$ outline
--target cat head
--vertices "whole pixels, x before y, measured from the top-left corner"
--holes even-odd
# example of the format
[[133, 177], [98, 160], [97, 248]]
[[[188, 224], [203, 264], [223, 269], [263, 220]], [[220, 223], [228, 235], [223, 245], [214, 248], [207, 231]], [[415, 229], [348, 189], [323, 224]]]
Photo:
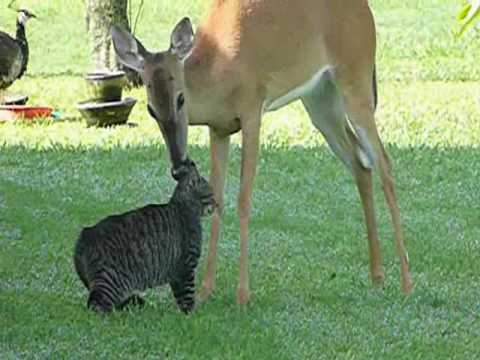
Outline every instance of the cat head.
[[214, 199], [212, 188], [206, 179], [200, 175], [194, 162], [188, 159], [183, 166], [183, 173], [179, 180], [174, 192], [173, 197], [177, 200], [181, 201], [190, 207], [200, 207], [202, 216], [211, 215], [217, 205]]

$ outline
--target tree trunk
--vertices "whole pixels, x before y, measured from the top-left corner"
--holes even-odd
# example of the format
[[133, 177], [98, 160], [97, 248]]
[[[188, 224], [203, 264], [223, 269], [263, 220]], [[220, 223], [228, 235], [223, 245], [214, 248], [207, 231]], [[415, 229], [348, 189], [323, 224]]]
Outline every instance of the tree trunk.
[[[110, 29], [113, 24], [119, 25], [130, 31], [130, 27], [127, 14], [128, 8], [128, 0], [86, 0], [86, 14], [87, 30], [91, 39], [92, 57], [92, 61], [95, 71], [105, 71], [122, 70], [126, 73], [126, 77], [130, 86], [138, 87], [142, 85], [142, 81], [140, 75], [133, 70], [123, 66], [117, 61], [111, 40]], [[141, 11], [142, 0], [139, 11]]]
[[87, 28], [91, 41], [92, 57], [92, 61], [95, 71], [116, 70], [118, 67], [112, 47], [110, 32], [110, 27], [114, 24], [120, 25], [130, 31], [127, 15], [127, 0], [87, 0], [86, 16]]

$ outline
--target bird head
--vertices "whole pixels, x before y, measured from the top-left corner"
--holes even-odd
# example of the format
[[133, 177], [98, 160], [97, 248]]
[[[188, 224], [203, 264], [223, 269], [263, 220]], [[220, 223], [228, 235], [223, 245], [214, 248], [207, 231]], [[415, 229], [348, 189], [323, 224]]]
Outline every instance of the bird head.
[[22, 24], [23, 25], [25, 25], [26, 22], [32, 18], [37, 18], [36, 15], [25, 9], [19, 9], [17, 10], [18, 14], [18, 22]]

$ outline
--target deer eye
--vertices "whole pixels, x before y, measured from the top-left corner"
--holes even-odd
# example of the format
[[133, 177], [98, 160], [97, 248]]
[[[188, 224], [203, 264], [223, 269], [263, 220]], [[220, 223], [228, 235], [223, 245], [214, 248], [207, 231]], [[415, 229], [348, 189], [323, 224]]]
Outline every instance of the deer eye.
[[180, 93], [177, 97], [177, 111], [181, 110], [181, 109], [183, 106], [185, 102], [185, 99], [183, 93]]

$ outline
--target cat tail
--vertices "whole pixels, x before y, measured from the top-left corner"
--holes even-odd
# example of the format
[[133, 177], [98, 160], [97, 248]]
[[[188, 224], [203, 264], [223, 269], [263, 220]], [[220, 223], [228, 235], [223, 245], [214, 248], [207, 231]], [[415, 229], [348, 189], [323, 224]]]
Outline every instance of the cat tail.
[[87, 269], [86, 271], [85, 257], [86, 245], [88, 234], [87, 229], [83, 229], [77, 241], [74, 252], [74, 263], [75, 269], [82, 282], [87, 289], [90, 289], [90, 285], [86, 275]]

